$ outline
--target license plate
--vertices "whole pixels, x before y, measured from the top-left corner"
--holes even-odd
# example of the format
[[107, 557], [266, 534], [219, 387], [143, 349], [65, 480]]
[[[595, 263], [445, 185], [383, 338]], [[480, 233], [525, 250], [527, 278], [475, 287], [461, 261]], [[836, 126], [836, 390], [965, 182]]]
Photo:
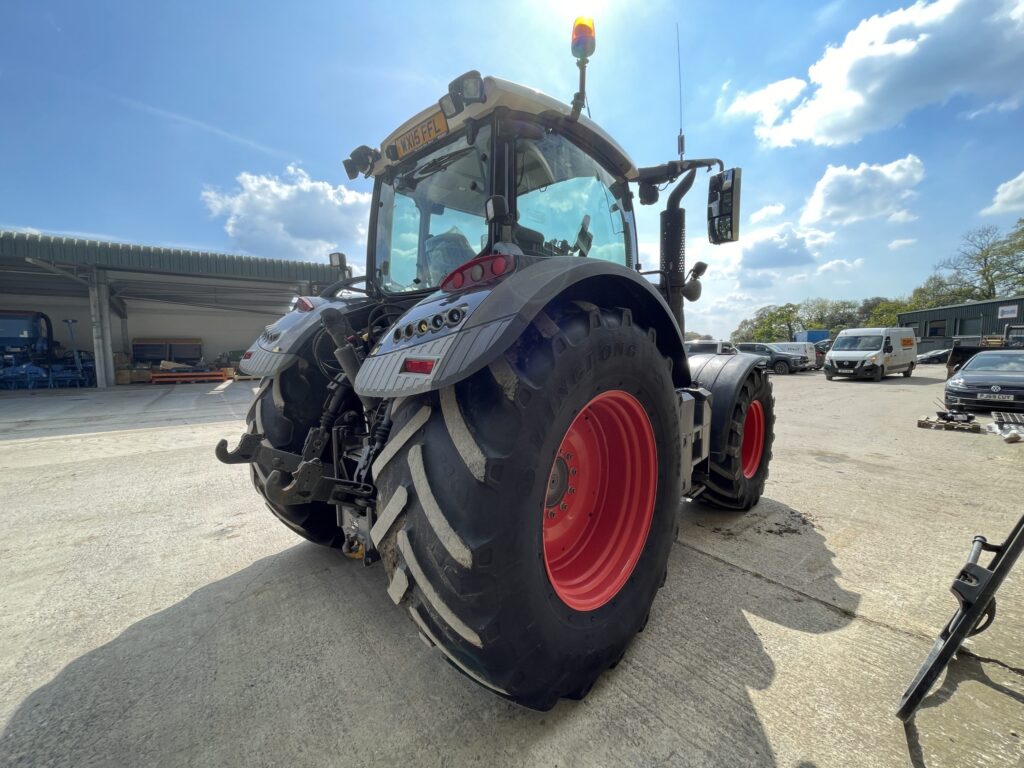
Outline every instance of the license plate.
[[448, 126], [443, 113], [439, 111], [399, 137], [396, 142], [397, 155], [400, 159], [416, 151], [427, 144], [443, 137], [448, 134]]
[[980, 393], [976, 396], [980, 400], [987, 400], [1010, 401], [1014, 400], [1014, 395], [1010, 394], [1000, 394]]

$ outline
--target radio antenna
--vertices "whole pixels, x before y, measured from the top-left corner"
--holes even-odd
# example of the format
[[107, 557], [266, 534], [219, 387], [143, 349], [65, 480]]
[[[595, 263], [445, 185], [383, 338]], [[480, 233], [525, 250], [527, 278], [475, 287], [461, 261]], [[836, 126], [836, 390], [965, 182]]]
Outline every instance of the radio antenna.
[[683, 159], [685, 148], [685, 140], [683, 132], [683, 117], [682, 94], [681, 71], [681, 53], [679, 29], [679, 25], [677, 21], [676, 25], [677, 59], [677, 73], [678, 91], [679, 113], [679, 131], [677, 139], [677, 149], [680, 160]]

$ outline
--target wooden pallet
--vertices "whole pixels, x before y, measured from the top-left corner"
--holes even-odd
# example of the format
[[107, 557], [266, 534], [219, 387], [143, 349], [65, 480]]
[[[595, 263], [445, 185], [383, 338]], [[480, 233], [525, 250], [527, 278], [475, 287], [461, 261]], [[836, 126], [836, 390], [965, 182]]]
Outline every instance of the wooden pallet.
[[241, 373], [236, 370], [234, 374], [234, 381], [258, 381], [263, 378], [260, 376], [249, 375]]
[[974, 433], [981, 433], [982, 429], [980, 424], [976, 422], [962, 423], [964, 422], [950, 422], [940, 421], [929, 417], [918, 419], [917, 426], [920, 428], [947, 431], [956, 431]]
[[223, 382], [227, 380], [222, 370], [216, 370], [205, 372], [176, 372], [156, 371], [152, 372], [151, 384], [157, 384], [180, 383], [206, 383]]

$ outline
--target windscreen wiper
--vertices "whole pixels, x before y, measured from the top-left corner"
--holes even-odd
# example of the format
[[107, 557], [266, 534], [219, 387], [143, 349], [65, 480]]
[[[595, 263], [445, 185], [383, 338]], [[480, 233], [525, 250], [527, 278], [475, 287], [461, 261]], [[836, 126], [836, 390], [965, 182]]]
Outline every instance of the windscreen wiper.
[[475, 150], [475, 147], [470, 146], [436, 158], [408, 172], [401, 177], [402, 181], [413, 186], [418, 182], [436, 173], [446, 169], [455, 162]]

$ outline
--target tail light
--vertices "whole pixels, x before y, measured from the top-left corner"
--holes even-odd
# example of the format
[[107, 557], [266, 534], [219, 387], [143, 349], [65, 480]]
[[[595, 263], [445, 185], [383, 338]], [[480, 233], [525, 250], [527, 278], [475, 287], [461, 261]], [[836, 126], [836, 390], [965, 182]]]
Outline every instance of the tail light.
[[407, 373], [427, 375], [431, 373], [436, 362], [436, 359], [427, 359], [407, 358], [403, 361], [402, 370], [403, 373]]
[[301, 296], [296, 298], [294, 305], [294, 310], [301, 312], [308, 312], [314, 310], [315, 306], [309, 298]]
[[478, 257], [465, 263], [446, 276], [441, 284], [441, 290], [448, 292], [455, 292], [506, 277], [515, 271], [516, 265], [516, 256], [511, 254], [492, 254]]

